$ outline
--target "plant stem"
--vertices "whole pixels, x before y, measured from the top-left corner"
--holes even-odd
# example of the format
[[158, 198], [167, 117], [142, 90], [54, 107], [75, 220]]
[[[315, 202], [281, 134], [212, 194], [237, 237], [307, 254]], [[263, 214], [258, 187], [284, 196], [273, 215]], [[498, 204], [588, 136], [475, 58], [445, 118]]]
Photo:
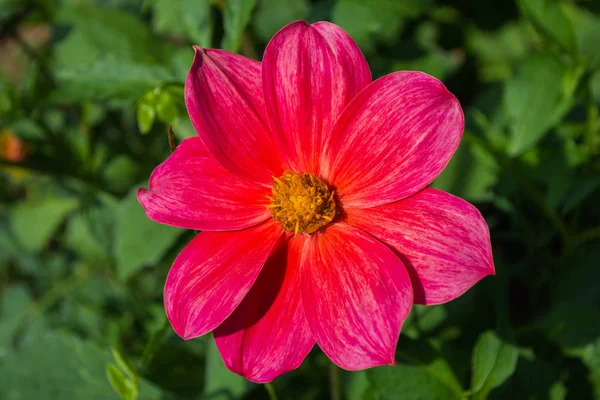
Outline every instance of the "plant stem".
[[341, 400], [340, 391], [340, 371], [338, 367], [332, 362], [329, 369], [330, 389], [330, 396], [331, 400]]
[[265, 383], [264, 386], [267, 392], [268, 392], [269, 398], [271, 400], [278, 400], [274, 389], [272, 385], [272, 383], [268, 382], [270, 383]]

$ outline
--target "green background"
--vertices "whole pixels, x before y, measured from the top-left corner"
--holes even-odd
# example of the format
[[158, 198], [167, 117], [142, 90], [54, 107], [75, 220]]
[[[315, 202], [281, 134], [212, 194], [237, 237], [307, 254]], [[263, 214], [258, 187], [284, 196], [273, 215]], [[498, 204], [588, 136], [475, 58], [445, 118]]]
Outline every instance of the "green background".
[[[594, 399], [600, 399], [600, 45], [600, 5], [598, 1], [358, 0], [235, 0], [219, 1], [185, 0], [0, 0], [0, 156], [0, 286], [0, 399], [266, 399], [266, 387], [249, 383], [226, 370], [209, 336], [183, 343], [166, 322], [161, 293], [170, 263], [194, 233], [156, 224], [146, 218], [134, 195], [137, 187], [145, 185], [151, 172], [170, 152], [166, 131], [171, 123], [177, 142], [194, 134], [183, 104], [183, 83], [193, 57], [192, 44], [224, 48], [259, 60], [270, 37], [287, 23], [297, 19], [333, 21], [347, 30], [365, 53], [375, 77], [401, 69], [423, 70], [439, 78], [457, 95], [466, 113], [466, 131], [458, 152], [434, 186], [465, 198], [479, 208], [490, 226], [497, 276], [486, 278], [458, 300], [435, 307], [415, 306], [399, 340], [396, 366], [351, 373], [334, 368], [317, 347], [298, 370], [276, 379], [272, 386], [279, 399]], [[7, 142], [21, 139], [27, 156], [22, 160], [8, 160]]]

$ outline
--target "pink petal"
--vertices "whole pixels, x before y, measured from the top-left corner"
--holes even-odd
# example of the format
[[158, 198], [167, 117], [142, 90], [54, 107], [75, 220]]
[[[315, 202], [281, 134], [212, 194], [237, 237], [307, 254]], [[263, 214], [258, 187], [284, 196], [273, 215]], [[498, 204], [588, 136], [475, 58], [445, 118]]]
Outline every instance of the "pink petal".
[[169, 158], [155, 169], [150, 178], [150, 190], [142, 189], [138, 190], [138, 198], [150, 219], [162, 223], [188, 229], [203, 230], [233, 230], [245, 228], [255, 225], [269, 218], [270, 214], [266, 207], [270, 193], [269, 189], [240, 179], [231, 174], [215, 161], [205, 148], [197, 136], [183, 141]]
[[273, 134], [283, 160], [287, 167], [298, 172], [310, 172], [318, 175], [319, 161], [324, 142], [330, 134], [332, 127], [344, 108], [356, 94], [371, 82], [371, 74], [367, 63], [360, 50], [347, 33], [337, 26], [327, 22], [321, 22], [309, 25], [301, 20], [286, 26], [273, 37], [267, 47], [263, 59], [263, 82], [266, 104]]
[[495, 274], [488, 227], [478, 210], [466, 201], [436, 189], [425, 189], [417, 194], [400, 201], [370, 209], [348, 210], [346, 222], [372, 234], [395, 251], [403, 261], [411, 276], [415, 303], [431, 305], [443, 303], [455, 299], [484, 277]]
[[291, 240], [288, 246], [282, 246], [269, 259], [251, 290], [229, 318], [222, 323], [214, 332], [215, 340], [226, 366], [236, 373], [252, 381], [260, 383], [268, 382], [280, 375], [298, 367], [310, 351], [315, 342], [308, 326], [301, 303], [299, 266], [300, 256], [304, 239], [300, 236]]
[[272, 220], [245, 230], [229, 232], [201, 232], [186, 246], [175, 260], [166, 280], [164, 296], [165, 307], [168, 318], [175, 331], [184, 339], [188, 339], [200, 336], [214, 329], [230, 315], [247, 294], [282, 233], [280, 226]]
[[335, 126], [330, 143], [324, 154], [321, 175], [337, 188], [344, 208], [366, 208], [399, 200], [417, 192], [433, 181], [445, 167], [459, 144], [464, 126], [464, 118], [459, 102], [440, 81], [424, 73], [404, 71], [390, 74], [375, 81], [359, 94], [346, 108]]
[[302, 297], [308, 323], [317, 343], [329, 358], [340, 367], [350, 370], [357, 370], [385, 364], [393, 364], [395, 349], [402, 323], [410, 312], [413, 297], [409, 275], [401, 262], [392, 251], [372, 237], [357, 229], [345, 224], [336, 224], [328, 227], [324, 233], [313, 235], [304, 247], [301, 282]]
[[202, 49], [195, 47], [196, 52], [193, 64], [187, 78], [185, 88], [185, 101], [193, 125], [212, 156], [228, 171], [247, 180], [260, 182], [266, 185], [271, 185], [273, 175], [280, 176], [283, 172], [279, 158], [266, 122], [266, 114], [261, 82], [261, 63], [225, 51], [212, 49]]

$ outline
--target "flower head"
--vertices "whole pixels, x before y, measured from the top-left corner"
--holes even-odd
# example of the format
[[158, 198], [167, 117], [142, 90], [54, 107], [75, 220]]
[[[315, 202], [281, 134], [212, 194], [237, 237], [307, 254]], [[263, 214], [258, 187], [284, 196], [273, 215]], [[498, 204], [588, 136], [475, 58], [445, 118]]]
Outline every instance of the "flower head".
[[212, 331], [227, 368], [256, 382], [266, 382], [300, 365], [315, 343], [340, 367], [352, 370], [393, 363], [396, 344], [402, 324], [414, 304], [440, 304], [460, 296], [480, 279], [494, 272], [488, 228], [480, 213], [470, 204], [447, 193], [427, 187], [445, 167], [461, 140], [464, 123], [460, 102], [436, 79], [421, 72], [399, 71], [372, 82], [369, 68], [359, 48], [342, 29], [326, 21], [310, 25], [299, 21], [282, 28], [267, 45], [262, 63], [220, 50], [198, 48], [186, 82], [185, 101], [198, 137], [187, 139], [152, 173], [149, 190], [140, 189], [138, 197], [151, 220], [184, 228], [201, 230], [176, 258], [167, 278], [164, 297], [167, 315], [175, 331], [186, 340]]

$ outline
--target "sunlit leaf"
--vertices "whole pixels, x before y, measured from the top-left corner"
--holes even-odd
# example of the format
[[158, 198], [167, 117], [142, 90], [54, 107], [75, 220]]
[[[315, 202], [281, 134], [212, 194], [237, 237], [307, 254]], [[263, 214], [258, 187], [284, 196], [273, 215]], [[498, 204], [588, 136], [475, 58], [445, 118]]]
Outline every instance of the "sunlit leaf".
[[242, 41], [242, 37], [250, 20], [251, 14], [256, 4], [256, 0], [229, 0], [225, 2], [223, 14], [224, 26], [225, 33], [222, 43], [222, 48], [232, 52], [237, 52], [239, 49]]

